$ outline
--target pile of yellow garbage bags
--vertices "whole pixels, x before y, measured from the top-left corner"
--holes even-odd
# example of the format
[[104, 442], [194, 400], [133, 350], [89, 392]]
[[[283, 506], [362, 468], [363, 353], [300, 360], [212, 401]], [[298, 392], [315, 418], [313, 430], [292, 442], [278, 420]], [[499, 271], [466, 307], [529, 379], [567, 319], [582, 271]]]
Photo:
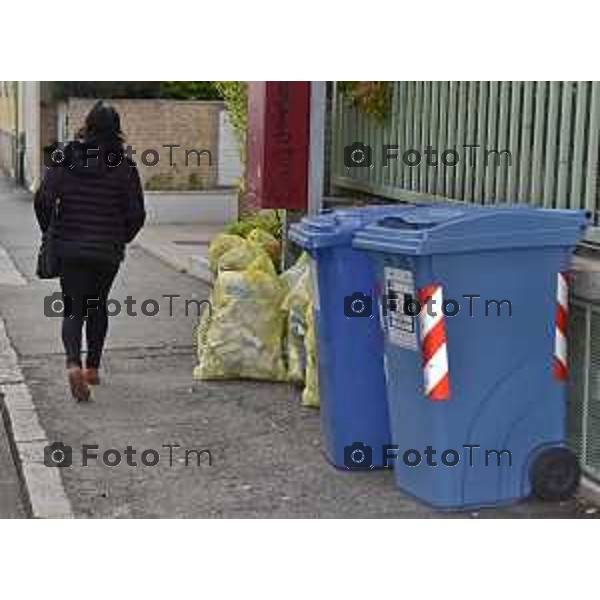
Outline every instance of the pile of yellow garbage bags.
[[209, 250], [209, 265], [215, 279], [210, 308], [206, 308], [201, 317], [196, 333], [198, 364], [194, 371], [194, 378], [202, 380], [219, 379], [253, 379], [292, 382], [304, 386], [302, 400], [304, 405], [318, 407], [317, 361], [312, 296], [311, 258], [304, 253], [291, 268], [278, 275], [275, 264], [280, 254], [279, 241], [268, 233], [255, 228], [245, 238], [235, 235], [221, 234], [212, 241]]

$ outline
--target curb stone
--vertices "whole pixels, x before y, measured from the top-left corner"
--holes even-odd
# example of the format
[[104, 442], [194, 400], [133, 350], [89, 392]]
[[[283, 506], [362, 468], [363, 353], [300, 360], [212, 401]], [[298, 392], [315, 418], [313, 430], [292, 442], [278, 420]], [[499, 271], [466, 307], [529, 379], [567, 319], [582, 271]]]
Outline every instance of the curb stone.
[[4, 321], [0, 318], [0, 411], [18, 473], [28, 515], [35, 518], [74, 518], [73, 509], [64, 489], [63, 483], [58, 468], [49, 468], [44, 465], [44, 448], [50, 444], [41, 425], [30, 392], [17, 362], [17, 357], [7, 336]]

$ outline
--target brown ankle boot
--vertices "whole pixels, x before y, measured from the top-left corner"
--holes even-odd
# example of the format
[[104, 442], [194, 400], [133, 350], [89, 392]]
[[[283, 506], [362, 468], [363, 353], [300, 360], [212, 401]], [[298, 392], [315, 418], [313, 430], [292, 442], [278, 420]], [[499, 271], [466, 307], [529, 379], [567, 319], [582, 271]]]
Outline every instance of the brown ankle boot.
[[90, 390], [83, 374], [81, 367], [75, 366], [68, 367], [68, 380], [73, 398], [78, 402], [84, 402], [90, 400]]
[[92, 386], [96, 386], [100, 384], [100, 380], [98, 370], [97, 368], [91, 368], [89, 367], [83, 370], [84, 378], [88, 385]]

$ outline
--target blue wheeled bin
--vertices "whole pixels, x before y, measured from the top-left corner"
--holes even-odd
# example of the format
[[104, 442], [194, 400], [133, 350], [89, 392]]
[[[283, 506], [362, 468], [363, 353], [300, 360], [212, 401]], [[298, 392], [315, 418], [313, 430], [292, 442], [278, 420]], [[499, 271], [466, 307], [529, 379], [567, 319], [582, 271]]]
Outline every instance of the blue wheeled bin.
[[369, 453], [368, 448], [380, 447], [390, 443], [389, 419], [385, 393], [385, 378], [383, 370], [383, 339], [376, 300], [374, 267], [363, 251], [352, 249], [352, 235], [368, 224], [387, 215], [401, 214], [413, 205], [382, 205], [351, 209], [341, 209], [306, 218], [290, 227], [289, 238], [308, 252], [313, 259], [313, 283], [321, 410], [321, 427], [325, 453], [329, 461], [337, 467], [365, 468], [382, 466], [382, 454]]
[[589, 216], [583, 211], [550, 210], [505, 206], [478, 208], [417, 206], [400, 216], [385, 217], [354, 234], [354, 248], [367, 251], [376, 266], [382, 305], [387, 387], [393, 446], [382, 451], [393, 460], [396, 483], [402, 490], [433, 506], [453, 509], [499, 505], [523, 498], [534, 492], [545, 499], [563, 499], [574, 493], [580, 476], [576, 457], [565, 446], [567, 277], [572, 251], [583, 235]]

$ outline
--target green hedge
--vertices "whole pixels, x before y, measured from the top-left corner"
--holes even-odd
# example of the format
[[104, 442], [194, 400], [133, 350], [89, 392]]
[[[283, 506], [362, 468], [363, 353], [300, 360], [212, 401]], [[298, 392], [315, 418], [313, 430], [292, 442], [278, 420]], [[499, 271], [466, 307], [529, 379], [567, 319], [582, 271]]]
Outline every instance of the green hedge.
[[222, 96], [214, 82], [175, 81], [169, 82], [118, 81], [114, 82], [106, 81], [67, 81], [65, 82], [52, 82], [51, 86], [53, 98], [60, 100], [70, 97], [103, 98], [166, 99], [193, 100], [221, 100]]

